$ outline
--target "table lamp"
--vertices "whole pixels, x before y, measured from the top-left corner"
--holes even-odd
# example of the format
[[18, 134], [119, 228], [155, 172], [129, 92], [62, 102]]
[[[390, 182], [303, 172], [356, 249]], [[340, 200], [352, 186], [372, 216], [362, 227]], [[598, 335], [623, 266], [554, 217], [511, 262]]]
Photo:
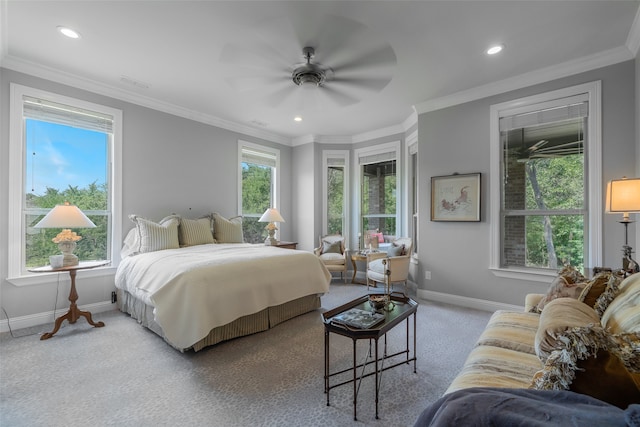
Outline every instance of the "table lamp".
[[276, 227], [275, 222], [285, 222], [285, 221], [280, 214], [277, 209], [273, 208], [268, 208], [260, 218], [258, 222], [266, 222], [270, 223], [264, 228], [268, 231], [268, 236], [265, 240], [265, 245], [277, 245], [278, 241], [274, 238], [275, 232], [278, 228]]
[[607, 188], [606, 209], [606, 213], [623, 213], [623, 218], [619, 222], [625, 225], [625, 242], [623, 246], [623, 270], [626, 272], [636, 272], [639, 270], [637, 262], [631, 258], [632, 249], [628, 244], [628, 224], [632, 222], [629, 217], [629, 213], [640, 212], [640, 178], [633, 178], [629, 179], [625, 177], [621, 179], [610, 181]]
[[34, 228], [62, 228], [62, 230], [52, 241], [57, 244], [63, 255], [63, 267], [78, 265], [79, 261], [77, 256], [72, 253], [76, 247], [77, 243], [82, 237], [71, 231], [71, 228], [93, 228], [97, 226], [76, 206], [66, 202], [62, 205], [58, 205], [46, 214], [44, 218], [35, 225]]

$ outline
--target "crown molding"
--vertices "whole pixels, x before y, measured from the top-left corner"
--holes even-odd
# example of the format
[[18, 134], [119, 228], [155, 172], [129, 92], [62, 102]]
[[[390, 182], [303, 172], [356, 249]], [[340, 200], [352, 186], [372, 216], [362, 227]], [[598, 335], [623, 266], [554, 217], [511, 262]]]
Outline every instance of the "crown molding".
[[2, 67], [30, 75], [116, 99], [181, 117], [250, 136], [285, 145], [291, 145], [291, 138], [263, 130], [258, 129], [203, 113], [136, 93], [125, 90], [74, 74], [65, 72], [8, 55], [4, 58]]
[[633, 56], [637, 56], [640, 49], [640, 7], [639, 7], [636, 14], [634, 21], [628, 35], [627, 40], [625, 45], [629, 49]]
[[542, 83], [596, 69], [633, 59], [635, 55], [625, 46], [623, 46], [567, 62], [533, 71], [513, 77], [462, 91], [446, 96], [429, 100], [414, 106], [417, 114], [421, 114], [477, 100]]

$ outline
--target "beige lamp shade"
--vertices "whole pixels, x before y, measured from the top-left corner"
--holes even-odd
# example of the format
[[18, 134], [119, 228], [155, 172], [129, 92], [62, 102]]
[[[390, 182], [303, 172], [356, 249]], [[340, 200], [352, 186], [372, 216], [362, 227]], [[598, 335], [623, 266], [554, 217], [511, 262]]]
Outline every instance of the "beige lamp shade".
[[260, 216], [259, 222], [286, 222], [282, 217], [277, 209], [273, 208], [268, 208], [264, 213], [261, 217]]
[[606, 209], [606, 213], [623, 213], [623, 220], [628, 220], [630, 212], [640, 212], [640, 178], [624, 178], [610, 181], [607, 188]]
[[58, 205], [48, 212], [46, 216], [33, 227], [35, 228], [64, 228], [68, 229], [73, 228], [93, 228], [97, 226], [76, 206], [66, 202], [62, 205]]

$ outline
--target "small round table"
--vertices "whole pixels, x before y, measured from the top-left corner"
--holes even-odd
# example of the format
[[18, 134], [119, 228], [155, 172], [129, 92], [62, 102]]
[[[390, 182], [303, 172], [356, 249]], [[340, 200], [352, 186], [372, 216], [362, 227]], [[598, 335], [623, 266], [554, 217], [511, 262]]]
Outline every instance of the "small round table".
[[77, 265], [55, 268], [48, 266], [27, 269], [28, 271], [36, 273], [42, 273], [61, 272], [68, 271], [71, 279], [71, 285], [69, 297], [70, 305], [69, 311], [56, 319], [53, 331], [43, 334], [40, 339], [45, 340], [52, 337], [59, 329], [63, 321], [66, 320], [71, 324], [75, 323], [80, 316], [85, 317], [88, 323], [95, 327], [102, 327], [106, 325], [102, 322], [93, 322], [91, 313], [87, 311], [80, 311], [76, 303], [78, 296], [75, 284], [75, 279], [77, 270], [90, 269], [106, 265], [111, 261], [82, 261]]

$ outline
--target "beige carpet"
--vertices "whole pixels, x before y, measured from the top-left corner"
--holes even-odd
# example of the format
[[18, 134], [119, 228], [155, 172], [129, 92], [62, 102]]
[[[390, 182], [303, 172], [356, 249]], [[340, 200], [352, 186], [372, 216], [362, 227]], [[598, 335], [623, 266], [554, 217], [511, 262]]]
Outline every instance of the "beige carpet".
[[[96, 314], [93, 320], [106, 322], [105, 328], [91, 328], [82, 318], [74, 325], [67, 324], [51, 339], [40, 342], [38, 334], [15, 338], [6, 333], [0, 335], [0, 426], [174, 426], [189, 425], [212, 426], [411, 426], [424, 407], [441, 396], [458, 371], [489, 318], [490, 313], [424, 301], [418, 307], [417, 374], [413, 373], [412, 366], [403, 365], [385, 372], [382, 378], [379, 421], [374, 416], [374, 381], [372, 376], [363, 381], [358, 400], [358, 422], [353, 420], [352, 387], [347, 385], [331, 390], [331, 406], [327, 407], [323, 386], [323, 329], [320, 313], [366, 293], [366, 287], [359, 285], [345, 285], [336, 279], [324, 297], [322, 310], [300, 316], [265, 332], [223, 343], [196, 353], [179, 353], [155, 334], [139, 326], [135, 320], [117, 311]], [[352, 342], [348, 339], [331, 335], [332, 367], [350, 367]], [[387, 334], [391, 348], [404, 346], [404, 326], [399, 326]], [[51, 325], [38, 328], [38, 332], [47, 332]], [[364, 357], [365, 349], [363, 342], [358, 354]], [[15, 331], [17, 336], [27, 331]]]

